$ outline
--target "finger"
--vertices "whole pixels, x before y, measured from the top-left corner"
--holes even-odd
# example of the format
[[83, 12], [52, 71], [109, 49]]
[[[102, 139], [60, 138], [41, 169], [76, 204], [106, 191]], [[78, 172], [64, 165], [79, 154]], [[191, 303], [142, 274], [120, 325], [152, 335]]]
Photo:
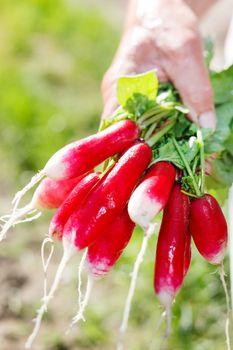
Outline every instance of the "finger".
[[193, 121], [198, 122], [201, 127], [215, 129], [216, 127], [216, 117], [214, 109], [213, 94], [209, 78], [207, 69], [205, 66], [202, 54], [202, 47], [200, 38], [196, 35], [194, 35], [187, 41], [185, 46], [173, 53], [173, 60], [166, 60], [165, 63], [166, 71], [179, 92], [183, 101], [190, 109], [190, 117]]

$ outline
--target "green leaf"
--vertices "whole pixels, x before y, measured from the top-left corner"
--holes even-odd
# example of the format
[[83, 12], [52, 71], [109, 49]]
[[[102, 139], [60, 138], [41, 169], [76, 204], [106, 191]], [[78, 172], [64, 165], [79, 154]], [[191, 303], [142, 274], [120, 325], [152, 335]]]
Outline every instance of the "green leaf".
[[[161, 144], [159, 148], [154, 153], [155, 161], [168, 161], [172, 163], [176, 166], [181, 169], [185, 168], [184, 164], [171, 139], [169, 139], [162, 144]], [[184, 155], [187, 160], [190, 165], [198, 153], [198, 146], [196, 142], [190, 142], [190, 139], [188, 143], [188, 141], [182, 141], [178, 142]]]
[[233, 161], [233, 157], [229, 152], [225, 151], [221, 154], [221, 157], [213, 161], [212, 166], [212, 171], [211, 176], [218, 182], [224, 185], [226, 185], [230, 186], [233, 182], [233, 165], [232, 167]]
[[127, 76], [119, 78], [117, 84], [117, 95], [118, 101], [124, 108], [129, 98], [133, 98], [134, 94], [138, 94], [146, 96], [149, 100], [155, 100], [157, 95], [158, 87], [158, 80], [154, 72], [152, 71], [142, 74], [134, 76]]
[[128, 99], [125, 106], [124, 105], [124, 109], [128, 111], [128, 112], [136, 117], [139, 117], [147, 111], [152, 109], [156, 104], [156, 102], [152, 100], [149, 100], [147, 96], [139, 94], [140, 93], [134, 93], [132, 97]]
[[233, 66], [230, 66], [230, 67], [223, 71], [219, 72], [212, 72], [211, 77], [212, 86], [214, 91], [214, 98], [215, 104], [219, 104], [231, 101], [233, 101]]
[[204, 50], [203, 55], [204, 53], [205, 63], [206, 63], [207, 67], [209, 67], [214, 55], [214, 43], [212, 37], [208, 36], [204, 39]]

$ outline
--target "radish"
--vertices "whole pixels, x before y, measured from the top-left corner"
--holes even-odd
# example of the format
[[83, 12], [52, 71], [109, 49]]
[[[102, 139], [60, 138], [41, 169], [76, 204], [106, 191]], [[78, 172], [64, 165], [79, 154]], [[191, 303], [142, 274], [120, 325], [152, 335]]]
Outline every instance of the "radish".
[[[73, 316], [72, 322], [69, 328], [71, 329], [73, 325], [82, 319], [84, 319], [83, 315], [89, 300], [91, 290], [93, 285], [93, 279], [98, 278], [105, 276], [116, 263], [120, 257], [124, 249], [128, 243], [132, 235], [135, 225], [131, 220], [128, 214], [127, 206], [123, 211], [113, 222], [110, 226], [105, 229], [100, 237], [88, 248], [86, 261], [88, 272], [88, 280], [87, 287], [85, 295], [83, 302], [79, 301], [80, 308], [78, 312], [74, 318]], [[79, 285], [79, 296], [81, 296], [81, 291]], [[79, 282], [81, 282], [81, 278], [79, 276]]]
[[140, 266], [143, 260], [143, 257], [146, 251], [149, 239], [154, 232], [155, 228], [153, 221], [155, 217], [166, 204], [175, 179], [176, 173], [174, 166], [167, 162], [158, 162], [150, 167], [150, 168], [146, 175], [131, 196], [128, 205], [128, 210], [131, 220], [142, 227], [144, 231], [144, 235], [141, 248], [136, 259], [131, 277], [131, 281], [127, 298], [123, 314], [122, 322], [120, 328], [120, 332], [118, 346], [120, 350], [123, 346], [124, 335], [127, 329], [130, 312], [132, 301], [136, 286], [137, 278]]
[[175, 180], [176, 172], [174, 166], [167, 162], [158, 162], [150, 167], [148, 172], [139, 185], [135, 190], [132, 195], [129, 202], [128, 207], [129, 214], [132, 220], [133, 221], [138, 224], [144, 229], [147, 229], [161, 209], [163, 209], [167, 201], [172, 187]]
[[114, 266], [116, 262], [119, 258], [130, 239], [132, 235], [135, 225], [131, 220], [129, 216], [126, 207], [123, 211], [114, 221], [103, 233], [88, 249], [87, 260], [87, 264], [88, 270], [92, 275], [96, 277], [100, 277], [108, 273], [112, 266]]
[[191, 255], [192, 257], [191, 248], [191, 235], [189, 231], [189, 229], [186, 234], [185, 248], [184, 255], [184, 275], [185, 277], [187, 273], [191, 262]]
[[72, 190], [82, 178], [84, 176], [79, 176], [79, 177], [67, 180], [63, 180], [57, 181], [49, 178], [45, 178], [39, 185], [33, 195], [31, 202], [24, 207], [14, 212], [10, 215], [4, 217], [8, 218], [8, 219], [2, 229], [0, 235], [0, 241], [4, 239], [8, 230], [14, 225], [25, 221], [30, 221], [38, 217], [40, 213], [33, 217], [25, 220], [19, 220], [29, 214], [35, 211], [40, 211], [50, 209], [58, 208], [64, 200]]
[[223, 262], [227, 243], [228, 233], [226, 220], [222, 211], [216, 199], [209, 194], [204, 194], [202, 197], [193, 199], [191, 203], [190, 222], [190, 230], [196, 246], [201, 255], [210, 263], [214, 265], [219, 265], [219, 273], [223, 288], [225, 293], [227, 310], [227, 315], [225, 329], [227, 348], [229, 350], [231, 349], [230, 341], [229, 328], [230, 302], [230, 300], [225, 279], [225, 275]]
[[58, 209], [51, 221], [49, 231], [49, 236], [55, 236], [59, 239], [61, 239], [63, 230], [66, 223], [69, 218], [78, 207], [79, 207], [83, 200], [94, 185], [99, 181], [100, 177], [100, 173], [93, 173], [84, 177], [74, 188]]
[[48, 161], [43, 169], [31, 179], [31, 181], [20, 191], [16, 195], [13, 201], [14, 205], [14, 209], [16, 209], [21, 199], [28, 190], [29, 190], [45, 176], [58, 180], [74, 178], [89, 171], [108, 158], [121, 152], [132, 144], [133, 141], [139, 137], [139, 128], [133, 121], [127, 120], [123, 120], [98, 133], [65, 146], [55, 153]]
[[169, 335], [171, 327], [170, 322], [170, 311], [172, 303], [183, 282], [185, 271], [187, 267], [187, 263], [185, 263], [185, 250], [187, 243], [187, 235], [188, 229], [190, 204], [189, 199], [185, 194], [181, 192], [181, 185], [175, 184], [173, 188], [167, 204], [164, 210], [164, 212], [160, 230], [157, 245], [154, 281], [154, 285], [155, 291], [158, 296], [160, 301], [165, 308], [167, 317], [167, 335]]
[[126, 205], [129, 198], [134, 188], [151, 160], [152, 152], [149, 146], [145, 143], [139, 142], [128, 149], [119, 159], [115, 165], [110, 171], [87, 196], [82, 205], [69, 219], [64, 229], [64, 235], [70, 236], [71, 232], [75, 232], [75, 242], [76, 248], [80, 250], [88, 246], [94, 242], [111, 223], [122, 211]]
[[[50, 290], [41, 307], [38, 311], [34, 329], [26, 344], [26, 348], [30, 348], [39, 330], [43, 315], [46, 312], [48, 303], [52, 298], [59, 284], [64, 268], [76, 249], [82, 249], [94, 242], [101, 234], [121, 212], [124, 208], [133, 189], [141, 176], [150, 162], [152, 156], [152, 152], [150, 148], [147, 144], [140, 142], [129, 148], [120, 158], [114, 167], [107, 173], [96, 187], [94, 187], [82, 203], [81, 208], [71, 215], [64, 229], [62, 238], [64, 250], [63, 256], [58, 267], [54, 281]], [[88, 288], [91, 289], [91, 281]], [[124, 180], [124, 186], [121, 185]], [[89, 293], [85, 294], [87, 298]]]
[[199, 198], [193, 199], [191, 203], [190, 220], [190, 230], [194, 241], [197, 248], [200, 253], [206, 260], [212, 264], [221, 264], [224, 258], [225, 250], [227, 243], [227, 224], [225, 218], [219, 205], [215, 198], [209, 194], [205, 194], [205, 195]]

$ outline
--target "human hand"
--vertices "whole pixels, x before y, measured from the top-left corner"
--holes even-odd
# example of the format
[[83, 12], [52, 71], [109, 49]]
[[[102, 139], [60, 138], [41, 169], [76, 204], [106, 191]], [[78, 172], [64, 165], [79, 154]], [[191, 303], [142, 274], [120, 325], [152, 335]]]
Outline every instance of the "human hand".
[[103, 118], [108, 118], [117, 106], [116, 91], [116, 82], [119, 77], [124, 75], [137, 74], [150, 70], [155, 69], [160, 81], [171, 80], [179, 92], [184, 104], [189, 107], [190, 111], [189, 115], [191, 120], [197, 123], [202, 127], [210, 128], [214, 129], [216, 125], [212, 90], [207, 71], [204, 63], [202, 51], [202, 40], [198, 28], [198, 21], [196, 16], [189, 6], [183, 0], [132, 0], [131, 2], [125, 30], [121, 42], [114, 59], [103, 80], [102, 89], [104, 104]]

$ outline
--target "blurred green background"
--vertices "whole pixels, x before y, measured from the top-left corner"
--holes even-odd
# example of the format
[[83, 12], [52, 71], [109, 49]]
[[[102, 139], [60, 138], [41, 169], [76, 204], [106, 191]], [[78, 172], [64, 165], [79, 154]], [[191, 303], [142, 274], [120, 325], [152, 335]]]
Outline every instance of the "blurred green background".
[[[102, 105], [100, 91], [100, 84], [103, 75], [110, 63], [118, 43], [126, 1], [48, 0], [0, 0], [0, 165], [0, 207], [2, 215], [10, 211], [10, 201], [15, 191], [24, 184], [34, 172], [41, 168], [52, 153], [68, 142], [94, 132], [98, 126]], [[180, 293], [173, 308], [173, 333], [169, 341], [163, 342], [165, 327], [164, 321], [158, 328], [162, 310], [153, 292], [153, 269], [156, 238], [153, 237], [141, 269], [136, 292], [133, 302], [128, 332], [126, 338], [126, 349], [134, 350], [149, 349], [196, 350], [225, 349], [224, 327], [226, 314], [225, 299], [216, 268], [210, 266], [193, 250], [193, 258], [190, 270]], [[104, 279], [96, 282], [86, 316], [86, 321], [67, 337], [64, 333], [77, 307], [77, 272], [79, 257], [75, 257], [66, 270], [62, 284], [45, 318], [41, 332], [33, 349], [52, 350], [85, 349], [114, 349], [129, 284], [129, 277], [142, 237], [141, 231], [137, 230], [117, 267]], [[25, 340], [32, 328], [31, 320], [34, 316], [42, 294], [43, 275], [40, 257], [40, 244], [47, 230], [51, 212], [35, 223], [22, 225], [11, 232], [7, 242], [1, 243], [0, 256], [1, 267], [0, 272], [0, 337], [2, 350], [22, 350]], [[51, 281], [62, 252], [59, 242], [56, 247], [56, 253], [50, 266], [49, 279]], [[228, 261], [226, 261], [226, 271], [228, 271]]]

